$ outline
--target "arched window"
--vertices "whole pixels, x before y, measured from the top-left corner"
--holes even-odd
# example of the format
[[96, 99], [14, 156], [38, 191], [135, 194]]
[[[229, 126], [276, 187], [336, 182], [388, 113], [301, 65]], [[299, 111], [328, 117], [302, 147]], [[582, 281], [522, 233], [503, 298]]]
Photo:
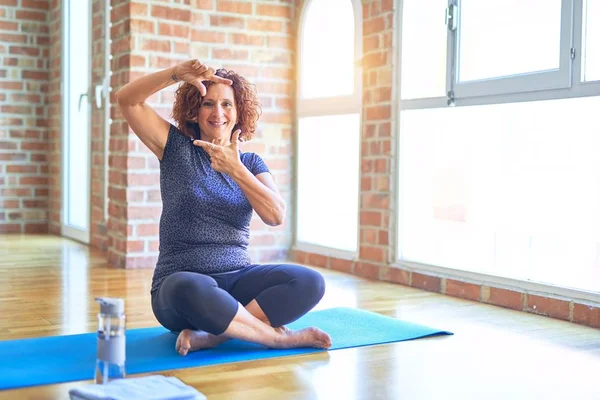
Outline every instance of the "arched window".
[[299, 34], [297, 124], [296, 248], [313, 250], [316, 246], [355, 253], [358, 246], [360, 147], [362, 76], [360, 61], [362, 54], [362, 7], [359, 0], [306, 0], [301, 14]]

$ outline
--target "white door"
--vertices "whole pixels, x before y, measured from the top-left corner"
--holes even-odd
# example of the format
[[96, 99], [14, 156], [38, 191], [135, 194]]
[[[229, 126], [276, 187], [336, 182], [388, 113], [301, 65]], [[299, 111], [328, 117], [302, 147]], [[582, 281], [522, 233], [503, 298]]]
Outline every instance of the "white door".
[[91, 151], [90, 94], [91, 69], [90, 64], [91, 47], [90, 36], [90, 0], [63, 0], [63, 22], [62, 81], [62, 141], [63, 145], [62, 158], [62, 235], [89, 244], [90, 204], [90, 155]]

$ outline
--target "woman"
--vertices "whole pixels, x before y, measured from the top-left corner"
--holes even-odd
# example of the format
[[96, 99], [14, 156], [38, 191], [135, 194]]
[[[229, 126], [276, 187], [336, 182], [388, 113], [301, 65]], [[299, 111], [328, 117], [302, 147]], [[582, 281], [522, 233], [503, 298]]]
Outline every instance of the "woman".
[[[329, 335], [314, 327], [291, 332], [284, 326], [305, 314], [319, 302], [325, 291], [324, 279], [316, 271], [296, 265], [252, 265], [248, 254], [249, 224], [254, 210], [266, 224], [274, 226], [283, 223], [285, 204], [266, 165], [258, 155], [238, 151], [239, 140], [251, 140], [261, 111], [254, 87], [234, 72], [209, 68], [197, 60], [191, 60], [175, 66], [137, 79], [124, 86], [115, 94], [124, 117], [138, 137], [160, 159], [160, 180], [163, 209], [160, 222], [160, 250], [151, 288], [152, 308], [158, 321], [169, 330], [179, 333], [175, 348], [182, 356], [193, 350], [212, 347], [229, 338], [241, 339], [275, 348], [306, 347], [328, 348], [332, 345]], [[176, 92], [173, 114], [177, 127], [160, 117], [145, 101], [149, 96], [179, 81], [183, 82]]]

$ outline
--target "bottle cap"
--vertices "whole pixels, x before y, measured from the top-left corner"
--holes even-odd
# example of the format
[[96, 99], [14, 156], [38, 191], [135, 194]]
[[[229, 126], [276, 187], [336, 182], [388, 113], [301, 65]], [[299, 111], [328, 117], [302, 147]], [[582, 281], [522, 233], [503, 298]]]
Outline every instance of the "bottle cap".
[[96, 300], [100, 305], [100, 313], [110, 315], [116, 316], [120, 315], [124, 313], [124, 299], [120, 298], [101, 297], [97, 297]]

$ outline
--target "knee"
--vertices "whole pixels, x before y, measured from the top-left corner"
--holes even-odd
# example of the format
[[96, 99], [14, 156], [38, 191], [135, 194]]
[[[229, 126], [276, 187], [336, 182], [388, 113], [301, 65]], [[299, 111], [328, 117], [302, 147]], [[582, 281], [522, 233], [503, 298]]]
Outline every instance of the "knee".
[[190, 304], [200, 305], [206, 303], [206, 298], [211, 296], [211, 294], [217, 285], [204, 277], [202, 276], [194, 276], [193, 278], [186, 276], [182, 276], [169, 282], [169, 292], [176, 304], [178, 309]]
[[312, 300], [313, 305], [315, 305], [321, 300], [324, 295], [326, 286], [325, 280], [322, 275], [318, 272], [314, 270], [306, 268], [301, 275], [301, 277], [297, 280], [301, 290], [302, 294], [308, 299]]

